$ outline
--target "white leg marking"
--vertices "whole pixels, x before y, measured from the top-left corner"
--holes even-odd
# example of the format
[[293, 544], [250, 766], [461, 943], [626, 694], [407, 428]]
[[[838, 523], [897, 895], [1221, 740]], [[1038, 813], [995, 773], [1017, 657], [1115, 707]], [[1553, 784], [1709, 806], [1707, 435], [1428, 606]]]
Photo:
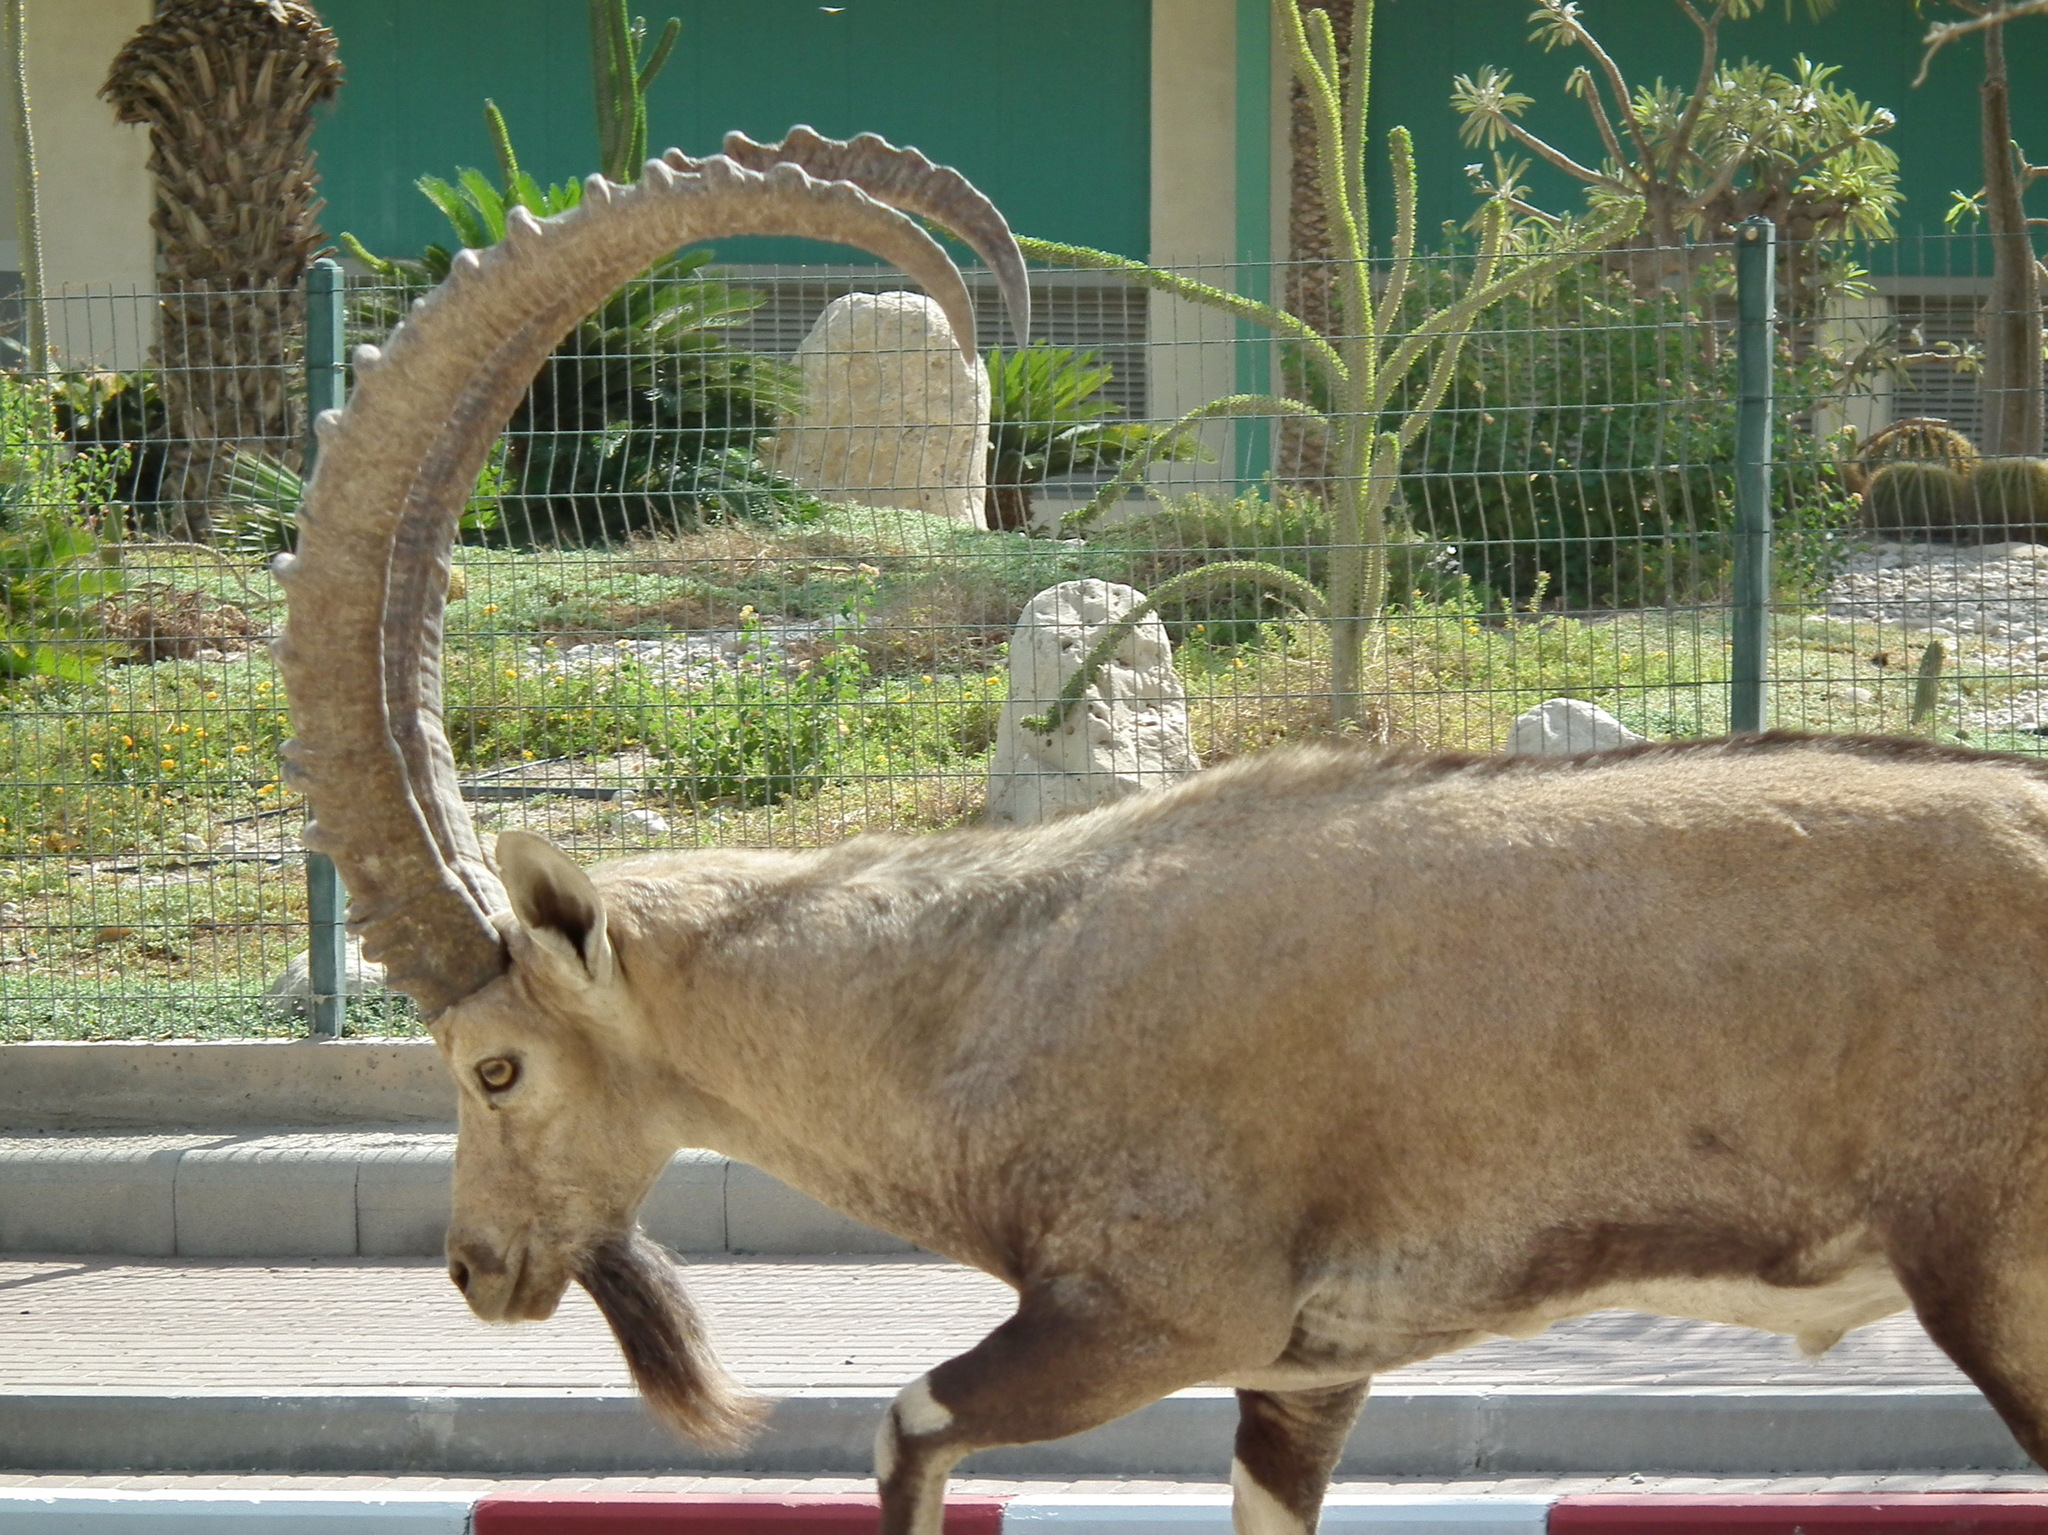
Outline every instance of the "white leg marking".
[[921, 1376], [900, 1391], [878, 1425], [875, 1444], [875, 1466], [878, 1480], [887, 1481], [892, 1477], [899, 1462], [903, 1436], [922, 1437], [944, 1430], [953, 1420], [953, 1414], [933, 1397], [927, 1377]]
[[1262, 1485], [1258, 1482], [1240, 1461], [1233, 1459], [1230, 1479], [1233, 1492], [1232, 1520], [1237, 1535], [1305, 1535], [1306, 1526], [1303, 1521], [1289, 1511]]
[[875, 1433], [874, 1466], [878, 1483], [886, 1483], [894, 1474], [898, 1458], [898, 1437], [894, 1404], [883, 1413]]
[[919, 1437], [940, 1432], [952, 1423], [954, 1414], [934, 1399], [927, 1376], [921, 1376], [901, 1390], [894, 1402], [894, 1414], [903, 1431]]

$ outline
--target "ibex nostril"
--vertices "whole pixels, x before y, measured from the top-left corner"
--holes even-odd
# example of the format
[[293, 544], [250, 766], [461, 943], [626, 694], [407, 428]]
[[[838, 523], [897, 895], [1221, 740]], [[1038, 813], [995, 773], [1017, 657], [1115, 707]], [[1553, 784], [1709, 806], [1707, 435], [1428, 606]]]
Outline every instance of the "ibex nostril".
[[448, 1273], [452, 1282], [458, 1290], [466, 1294], [471, 1277], [470, 1267], [462, 1260], [453, 1260], [449, 1265]]

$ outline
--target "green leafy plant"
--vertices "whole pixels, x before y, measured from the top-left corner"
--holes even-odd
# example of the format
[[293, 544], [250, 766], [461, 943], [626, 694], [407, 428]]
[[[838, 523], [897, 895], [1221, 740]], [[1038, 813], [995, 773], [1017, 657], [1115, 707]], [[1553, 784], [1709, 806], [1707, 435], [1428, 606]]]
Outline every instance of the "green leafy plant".
[[1763, 10], [1764, 0], [1676, 1], [1701, 38], [1700, 64], [1690, 89], [1663, 82], [1634, 86], [1584, 20], [1577, 0], [1537, 0], [1530, 37], [1546, 50], [1577, 50], [1592, 61], [1571, 71], [1565, 91], [1583, 101], [1604, 151], [1597, 166], [1580, 161], [1522, 125], [1535, 98], [1512, 89], [1512, 74], [1495, 66], [1455, 78], [1451, 100], [1465, 143], [1495, 149], [1508, 141], [1586, 187], [1588, 215], [1597, 221], [1621, 207], [1639, 210], [1640, 221], [1617, 241], [1586, 242], [1582, 219], [1537, 208], [1516, 183], [1528, 163], [1496, 159], [1491, 179], [1478, 172], [1483, 188], [1504, 198], [1546, 236], [1615, 253], [1639, 291], [1648, 296], [1675, 276], [1695, 277], [1701, 247], [1723, 239], [1747, 217], [1762, 215], [1776, 222], [1795, 319], [1815, 315], [1854, 273], [1827, 254], [1823, 243], [1845, 235], [1885, 238], [1899, 197], [1896, 154], [1878, 140], [1894, 126], [1894, 115], [1840, 87], [1837, 68], [1798, 58], [1790, 75], [1750, 61], [1720, 62], [1720, 27]]
[[103, 538], [99, 523], [127, 458], [123, 449], [67, 449], [52, 444], [50, 435], [58, 393], [43, 382], [0, 378], [0, 676], [78, 682], [89, 678], [109, 654], [100, 623], [104, 602], [124, 588], [117, 546]]
[[[1626, 274], [1589, 262], [1563, 273], [1539, 291], [1512, 294], [1474, 325], [1435, 417], [1403, 457], [1402, 496], [1418, 532], [1456, 550], [1457, 566], [1477, 582], [1486, 601], [1521, 611], [1539, 600], [1568, 611], [1693, 602], [1719, 589], [1730, 555], [1733, 511], [1725, 467], [1734, 454], [1735, 356], [1704, 325], [1706, 297], [1693, 290], [1637, 294]], [[1836, 464], [1837, 450], [1806, 429], [1788, 409], [1773, 423], [1774, 511], [1781, 573], [1821, 570], [1857, 510]], [[1830, 375], [1824, 357], [1778, 357], [1776, 389], [1785, 401], [1821, 397]], [[1417, 371], [1406, 388], [1421, 395], [1431, 383]]]
[[83, 454], [95, 455], [113, 469], [107, 499], [127, 505], [136, 524], [153, 530], [162, 528], [165, 512], [170, 433], [168, 412], [151, 371], [118, 372], [81, 370], [57, 374], [51, 387], [55, 434]]
[[1137, 458], [1193, 456], [1199, 445], [1185, 437], [1171, 445], [1162, 443], [1162, 430], [1145, 424], [1111, 421], [1122, 409], [1102, 394], [1114, 372], [1092, 352], [1038, 343], [1004, 353], [993, 349], [986, 355], [991, 397], [988, 466], [987, 523], [994, 530], [1023, 530], [1030, 526], [1033, 492], [1050, 477], [1103, 469], [1114, 470]]
[[[502, 529], [511, 542], [527, 545], [610, 543], [635, 533], [684, 531], [706, 518], [805, 510], [800, 493], [757, 461], [752, 445], [798, 405], [798, 373], [786, 363], [729, 347], [723, 334], [746, 321], [765, 295], [698, 276], [713, 256], [695, 249], [664, 259], [618, 290], [551, 354], [508, 425]], [[484, 115], [498, 164], [498, 181], [477, 168], [461, 168], [453, 181], [429, 175], [415, 183], [448, 222], [458, 248], [486, 249], [501, 240], [514, 206], [543, 218], [575, 208], [583, 196], [580, 182], [543, 185], [521, 166], [502, 113], [487, 100]], [[622, 0], [591, 0], [591, 20], [605, 173], [614, 180], [629, 180], [645, 156], [645, 87], [666, 60], [680, 25], [672, 20], [649, 56], [641, 58], [645, 30], [628, 23]], [[446, 278], [454, 253], [432, 243], [416, 259], [381, 258], [344, 233], [343, 246], [395, 291], [358, 295], [356, 322], [367, 329], [389, 329], [417, 293]]]
[[45, 677], [74, 682], [88, 679], [109, 654], [98, 623], [102, 603], [122, 590], [124, 579], [112, 548], [103, 542], [96, 528], [77, 514], [68, 498], [76, 487], [64, 482], [94, 467], [73, 463], [61, 475], [39, 474], [20, 458], [0, 463], [0, 472], [11, 477], [0, 491], [0, 673], [10, 678]]
[[[1229, 396], [1189, 413], [1067, 523], [1080, 532], [1104, 513], [1146, 461], [1175, 446], [1203, 421], [1227, 416], [1322, 415], [1328, 436], [1332, 551], [1324, 599], [1330, 623], [1332, 711], [1336, 724], [1367, 724], [1365, 695], [1369, 680], [1383, 671], [1381, 617], [1389, 590], [1389, 510], [1402, 453], [1424, 429], [1451, 381], [1463, 339], [1475, 318], [1495, 302], [1585, 259], [1580, 249], [1522, 247], [1513, 241], [1517, 217], [1507, 198], [1492, 196], [1480, 217], [1478, 252], [1453, 293], [1418, 319], [1410, 308], [1416, 275], [1416, 172], [1410, 135], [1397, 126], [1386, 135], [1396, 214], [1390, 260], [1376, 271], [1367, 217], [1364, 142], [1368, 118], [1373, 2], [1362, 0], [1355, 12], [1352, 63], [1345, 67], [1327, 13], [1287, 0], [1277, 10], [1287, 57], [1312, 111], [1336, 276], [1337, 335], [1329, 337], [1284, 309], [1103, 252], [1038, 240], [1020, 241], [1026, 255], [1050, 264], [1119, 272], [1146, 286], [1210, 306], [1274, 332], [1293, 348], [1327, 412], [1299, 400], [1257, 395]], [[1640, 219], [1640, 208], [1624, 207], [1601, 215], [1583, 234], [1592, 249], [1626, 237]], [[1278, 591], [1298, 592], [1300, 577], [1266, 562], [1240, 562], [1233, 580], [1265, 580]], [[1405, 391], [1418, 368], [1426, 379], [1421, 391]]]
[[[237, 449], [231, 461], [226, 499], [231, 510], [218, 529], [221, 543], [254, 560], [290, 550], [296, 546], [296, 520], [305, 495], [305, 481], [295, 470], [265, 455]], [[503, 472], [501, 451], [484, 468], [458, 526], [462, 534], [475, 537], [498, 526]]]

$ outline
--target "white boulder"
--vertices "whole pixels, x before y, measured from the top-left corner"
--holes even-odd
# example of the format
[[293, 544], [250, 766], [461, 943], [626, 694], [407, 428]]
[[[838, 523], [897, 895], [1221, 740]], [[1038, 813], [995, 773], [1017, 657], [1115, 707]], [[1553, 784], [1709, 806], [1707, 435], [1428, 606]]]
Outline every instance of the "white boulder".
[[995, 822], [1030, 823], [1178, 781], [1201, 768], [1190, 741], [1185, 692], [1174, 667], [1165, 628], [1155, 613], [1134, 626], [1057, 729], [1047, 735], [1023, 723], [1050, 710], [1105, 629], [1144, 602], [1142, 594], [1127, 586], [1093, 579], [1059, 584], [1032, 597], [1012, 632], [1009, 650], [1009, 686], [988, 779], [988, 818]]
[[617, 811], [609, 819], [609, 826], [620, 833], [641, 838], [655, 838], [668, 835], [671, 830], [670, 822], [655, 810], [629, 807]]
[[1512, 725], [1506, 750], [1510, 754], [1563, 755], [1602, 750], [1638, 743], [1648, 739], [1630, 730], [1611, 714], [1590, 702], [1560, 696], [1546, 701], [1519, 715]]
[[921, 293], [851, 293], [829, 304], [797, 352], [804, 398], [798, 418], [778, 433], [773, 453], [774, 467], [822, 496], [874, 506], [910, 508], [984, 527], [991, 388], [982, 362], [967, 360], [940, 305]]
[[[303, 1011], [311, 994], [309, 951], [301, 951], [290, 959], [283, 972], [266, 987], [263, 995], [266, 1000], [283, 1009]], [[385, 966], [365, 960], [358, 940], [352, 936], [347, 938], [342, 995], [352, 997], [385, 990]]]

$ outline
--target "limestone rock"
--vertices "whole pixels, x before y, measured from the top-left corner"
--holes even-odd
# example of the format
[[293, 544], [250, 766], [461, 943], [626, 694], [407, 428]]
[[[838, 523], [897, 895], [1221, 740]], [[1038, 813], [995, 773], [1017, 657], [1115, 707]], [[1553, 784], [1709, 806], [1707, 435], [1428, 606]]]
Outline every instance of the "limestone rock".
[[911, 508], [984, 527], [990, 398], [986, 368], [977, 360], [970, 368], [938, 303], [916, 292], [846, 294], [827, 307], [797, 352], [804, 398], [799, 417], [776, 435], [774, 466], [821, 496], [875, 506]]
[[[282, 1009], [303, 1011], [311, 992], [309, 951], [301, 951], [292, 957], [284, 970], [263, 992], [265, 999]], [[385, 990], [385, 967], [363, 958], [359, 941], [352, 936], [347, 939], [343, 984], [343, 995], [353, 997]]]
[[609, 826], [623, 834], [643, 838], [654, 838], [669, 835], [671, 827], [667, 819], [652, 809], [627, 807], [619, 810], [609, 818]]
[[1633, 732], [1607, 711], [1586, 701], [1562, 697], [1545, 701], [1517, 717], [1511, 728], [1507, 749], [1510, 754], [1560, 755], [1603, 750], [1641, 742], [1648, 739]]
[[1174, 667], [1165, 628], [1155, 613], [1133, 628], [1061, 728], [1049, 737], [1026, 728], [1023, 719], [1047, 712], [1105, 628], [1145, 600], [1128, 586], [1093, 579], [1059, 584], [1032, 597], [1012, 633], [1009, 650], [1009, 688], [988, 780], [988, 819], [998, 822], [1029, 823], [1172, 783], [1199, 770], [1200, 763], [1190, 743], [1185, 693]]

